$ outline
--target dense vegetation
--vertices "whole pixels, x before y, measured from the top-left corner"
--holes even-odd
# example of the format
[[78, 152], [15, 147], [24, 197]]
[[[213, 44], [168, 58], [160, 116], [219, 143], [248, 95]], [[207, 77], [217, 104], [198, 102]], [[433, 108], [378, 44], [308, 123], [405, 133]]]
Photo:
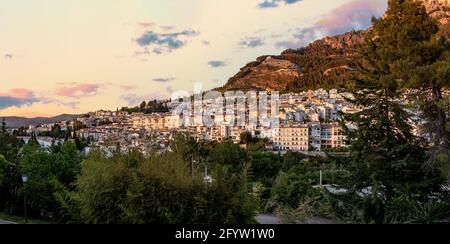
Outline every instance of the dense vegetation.
[[149, 102], [143, 101], [139, 106], [131, 107], [124, 107], [120, 110], [122, 111], [129, 112], [127, 113], [139, 112], [147, 114], [152, 113], [158, 113], [169, 112], [168, 103], [168, 101], [162, 101], [154, 100]]
[[[355, 73], [357, 52], [358, 46], [362, 44], [364, 33], [366, 33], [362, 31], [347, 33], [341, 36], [330, 38], [338, 47], [332, 45], [322, 40], [317, 41], [311, 44], [306, 47], [295, 50], [287, 50], [282, 53], [282, 57], [298, 65], [302, 68], [302, 75], [298, 77], [295, 81], [289, 84], [284, 92], [295, 92], [311, 90], [316, 90], [320, 88], [328, 89], [344, 87]], [[347, 44], [342, 45], [343, 41]]]

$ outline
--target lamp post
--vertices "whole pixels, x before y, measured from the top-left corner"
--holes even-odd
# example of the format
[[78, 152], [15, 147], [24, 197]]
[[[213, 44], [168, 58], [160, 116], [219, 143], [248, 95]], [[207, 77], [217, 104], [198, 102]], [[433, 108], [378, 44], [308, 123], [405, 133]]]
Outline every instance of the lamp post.
[[28, 176], [26, 175], [22, 175], [22, 179], [24, 186], [24, 213], [25, 223], [29, 222], [28, 221], [27, 214], [27, 197], [26, 184], [28, 180]]

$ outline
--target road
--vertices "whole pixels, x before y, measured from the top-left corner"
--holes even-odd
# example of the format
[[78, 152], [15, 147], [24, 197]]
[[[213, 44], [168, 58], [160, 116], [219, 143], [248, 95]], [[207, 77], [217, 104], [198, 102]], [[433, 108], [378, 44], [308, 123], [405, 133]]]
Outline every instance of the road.
[[3, 220], [0, 219], [0, 225], [3, 224], [15, 224], [15, 223]]

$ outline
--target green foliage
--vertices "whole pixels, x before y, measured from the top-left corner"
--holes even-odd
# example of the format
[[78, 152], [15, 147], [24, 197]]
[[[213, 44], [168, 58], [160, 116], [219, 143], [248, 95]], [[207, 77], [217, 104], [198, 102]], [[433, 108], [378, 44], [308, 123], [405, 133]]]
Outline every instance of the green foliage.
[[275, 154], [271, 152], [262, 152], [252, 151], [248, 153], [249, 159], [250, 164], [252, 168], [254, 179], [255, 181], [264, 183], [266, 185], [271, 185], [274, 180], [279, 173], [281, 169], [281, 161], [279, 157]]
[[255, 141], [251, 133], [246, 131], [246, 132], [241, 133], [240, 138], [240, 142], [241, 144], [245, 144], [247, 145], [255, 142]]
[[450, 223], [450, 206], [447, 202], [437, 199], [431, 199], [427, 201], [423, 202], [419, 201], [413, 197], [409, 194], [403, 193], [393, 199], [387, 206], [385, 223], [394, 224], [427, 224]]
[[69, 141], [65, 141], [58, 149], [54, 148], [55, 151], [51, 152], [45, 150], [34, 144], [28, 144], [23, 147], [21, 153], [20, 172], [27, 175], [29, 180], [25, 186], [29, 196], [29, 212], [31, 216], [37, 216], [45, 218], [53, 218], [57, 220], [59, 213], [60, 206], [55, 196], [56, 193], [62, 190], [74, 188], [73, 182], [75, 181], [76, 176], [80, 171], [80, 163], [83, 159], [81, 155], [77, 150], [75, 144]]
[[3, 120], [0, 129], [0, 211], [8, 213], [16, 213], [22, 209], [20, 201], [17, 197], [20, 193], [22, 187], [20, 171], [19, 170], [19, 155], [18, 153], [24, 142], [15, 136], [8, 133], [6, 129], [6, 124], [3, 118]]
[[[82, 163], [81, 175], [76, 182], [76, 187], [77, 191], [68, 195], [69, 197], [63, 204], [63, 206], [68, 206], [66, 213], [77, 214], [71, 218], [87, 223], [102, 223], [106, 224], [111, 223], [123, 223], [123, 207], [126, 195], [131, 179], [131, 173], [125, 162], [116, 162], [106, 157], [101, 151], [95, 150], [90, 154], [89, 158]], [[73, 213], [72, 208], [80, 210]]]
[[130, 107], [124, 107], [120, 110], [130, 113], [137, 112], [141, 112], [146, 114], [153, 113], [160, 113], [169, 112], [168, 104], [167, 106], [168, 101], [162, 101], [154, 100], [147, 102], [143, 101], [139, 106], [128, 108]]
[[73, 128], [73, 132], [74, 130], [75, 132], [81, 129], [86, 128], [86, 124], [85, 126], [81, 121], [78, 120], [74, 120]]
[[426, 153], [421, 141], [413, 135], [411, 126], [408, 122], [411, 116], [400, 101], [402, 92], [398, 79], [399, 59], [414, 60], [416, 50], [405, 50], [405, 45], [426, 39], [429, 34], [437, 31], [437, 25], [431, 20], [418, 3], [411, 1], [389, 1], [388, 17], [375, 20], [373, 30], [378, 38], [367, 37], [365, 46], [360, 50], [361, 61], [359, 66], [358, 73], [354, 80], [353, 92], [355, 97], [352, 101], [355, 105], [364, 108], [359, 112], [345, 116], [347, 121], [351, 121], [358, 129], [348, 131], [350, 146], [352, 176], [350, 186], [354, 191], [358, 192], [368, 187], [373, 187], [373, 191], [370, 197], [373, 204], [369, 205], [367, 213], [372, 212], [373, 221], [381, 222], [385, 211], [384, 207], [396, 194], [397, 190], [406, 185], [411, 186], [413, 194], [418, 194], [424, 197], [428, 196], [431, 192], [439, 190], [442, 178], [436, 170], [425, 171]]
[[[401, 88], [412, 88], [410, 96], [411, 103], [419, 109], [421, 118], [426, 122], [422, 127], [423, 131], [430, 137], [432, 143], [429, 152], [433, 155], [427, 160], [430, 170], [434, 170], [438, 166], [450, 168], [450, 162], [448, 154], [450, 133], [446, 131], [448, 104], [444, 95], [444, 90], [450, 88], [450, 42], [448, 38], [441, 38], [444, 34], [439, 32], [439, 22], [428, 15], [426, 10], [420, 1], [407, 0], [403, 1], [390, 0], [386, 17], [374, 21], [374, 31], [378, 37], [372, 43], [372, 50], [365, 54], [374, 54], [380, 57], [374, 64], [378, 66], [378, 70], [387, 71], [378, 74], [386, 81]], [[443, 26], [441, 31], [445, 32], [448, 27]], [[444, 154], [448, 155], [442, 158]]]
[[281, 172], [276, 179], [273, 185], [272, 190], [271, 203], [282, 207], [286, 207], [295, 209], [299, 207], [301, 203], [305, 198], [314, 194], [316, 190], [311, 186], [313, 186], [312, 181], [314, 180], [313, 175], [311, 175], [305, 167], [295, 166], [288, 173]]
[[189, 168], [191, 174], [193, 174], [200, 169], [200, 167], [204, 164], [202, 156], [202, 148], [200, 144], [193, 138], [187, 134], [182, 133], [178, 133], [173, 139], [170, 144], [170, 148], [172, 152], [185, 162], [186, 167]]
[[39, 147], [40, 146], [38, 141], [37, 136], [35, 132], [34, 131], [31, 135], [29, 140], [27, 144], [28, 145], [35, 147]]
[[306, 158], [306, 155], [302, 154], [303, 153], [289, 151], [284, 155], [283, 155], [281, 168], [284, 172], [288, 172], [291, 168], [295, 166], [299, 166], [302, 161]]
[[[211, 175], [214, 180], [210, 183], [205, 182], [202, 174], [196, 171], [192, 172], [189, 167], [181, 157], [174, 152], [166, 153], [160, 156], [154, 156], [148, 159], [136, 157], [133, 152], [120, 156], [107, 157], [99, 151], [94, 151], [82, 165], [82, 172], [77, 181], [77, 190], [68, 195], [64, 201], [70, 209], [79, 209], [72, 218], [85, 223], [130, 223], [139, 224], [150, 223], [167, 224], [206, 223], [210, 224], [225, 223], [252, 223], [254, 214], [254, 203], [242, 183], [243, 175], [229, 176], [222, 167], [216, 167]], [[139, 159], [138, 164], [133, 161]]]
[[17, 206], [18, 202], [16, 197], [15, 197], [17, 193], [20, 189], [20, 175], [18, 174], [17, 165], [13, 163], [7, 161], [4, 156], [0, 154], [0, 209], [5, 212], [14, 213], [19, 207]]
[[215, 165], [220, 165], [224, 166], [232, 173], [238, 173], [240, 170], [244, 162], [246, 162], [248, 158], [247, 152], [240, 148], [240, 146], [228, 141], [218, 145], [212, 149], [209, 155], [209, 160]]

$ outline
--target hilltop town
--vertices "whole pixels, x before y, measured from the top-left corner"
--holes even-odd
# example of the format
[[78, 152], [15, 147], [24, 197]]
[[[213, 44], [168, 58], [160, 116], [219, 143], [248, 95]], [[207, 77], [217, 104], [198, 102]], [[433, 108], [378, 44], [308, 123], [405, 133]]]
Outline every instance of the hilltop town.
[[[111, 150], [120, 145], [122, 150], [127, 151], [134, 147], [139, 147], [144, 153], [153, 150], [167, 150], [170, 141], [176, 133], [186, 133], [199, 141], [223, 142], [229, 140], [236, 144], [241, 144], [242, 140], [241, 136], [246, 133], [257, 139], [266, 140], [265, 149], [271, 151], [296, 151], [306, 153], [312, 151], [316, 152], [334, 148], [346, 148], [346, 138], [339, 120], [341, 112], [350, 113], [358, 110], [346, 100], [347, 93], [340, 93], [336, 90], [328, 91], [321, 89], [307, 92], [283, 94], [279, 96], [279, 114], [274, 117], [278, 122], [265, 125], [259, 121], [253, 123], [249, 120], [250, 112], [247, 108], [245, 114], [244, 123], [239, 125], [220, 123], [226, 120], [226, 115], [220, 116], [216, 114], [212, 115], [213, 123], [209, 125], [195, 123], [187, 124], [181, 113], [174, 110], [180, 105], [180, 101], [169, 102], [170, 112], [158, 113], [150, 113], [102, 110], [91, 112], [72, 121], [63, 121], [53, 124], [43, 124], [29, 127], [21, 133], [26, 141], [32, 134], [36, 135], [42, 146], [47, 147], [54, 143], [54, 139], [47, 136], [56, 126], [62, 131], [70, 131], [71, 139], [75, 136], [89, 142], [89, 147], [96, 146]], [[268, 115], [272, 116], [270, 106], [268, 107]], [[212, 101], [204, 100], [205, 104]], [[191, 115], [192, 121], [195, 115]]]

